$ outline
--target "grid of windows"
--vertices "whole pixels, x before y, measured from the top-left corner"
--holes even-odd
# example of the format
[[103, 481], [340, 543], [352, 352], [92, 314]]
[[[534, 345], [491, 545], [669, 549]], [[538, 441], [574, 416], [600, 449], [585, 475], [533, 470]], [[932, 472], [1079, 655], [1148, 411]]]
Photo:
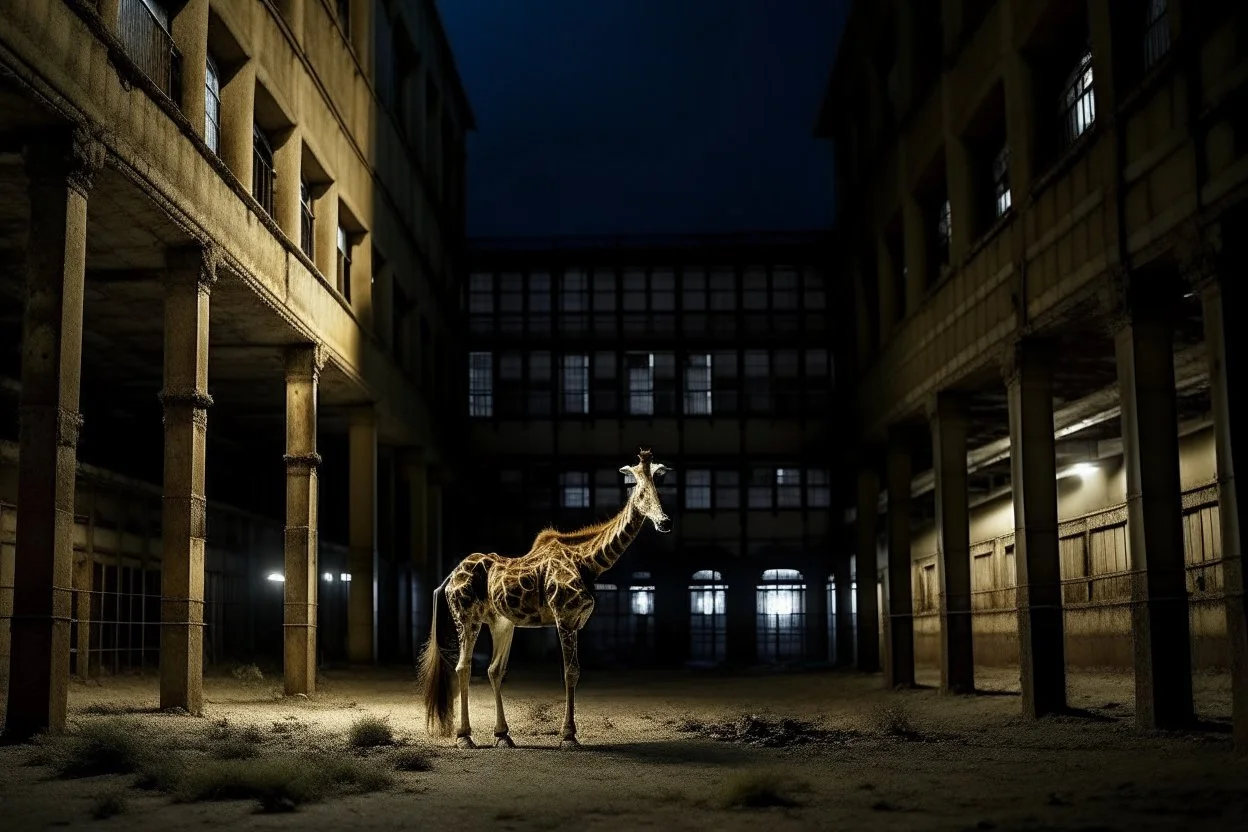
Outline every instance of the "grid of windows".
[[589, 414], [589, 356], [585, 354], [569, 354], [561, 357], [562, 412], [566, 414]]
[[493, 415], [493, 355], [488, 352], [472, 352], [469, 356], [469, 415], [475, 417], [489, 417]]
[[591, 506], [590, 499], [589, 472], [577, 471], [579, 472], [567, 472], [559, 474], [560, 496], [560, 506], [567, 508], [587, 508]]
[[1093, 125], [1096, 117], [1095, 96], [1093, 86], [1093, 68], [1091, 51], [1087, 48], [1067, 77], [1065, 87], [1059, 104], [1062, 121], [1062, 133], [1063, 147], [1068, 147]]
[[694, 469], [684, 472], [684, 507], [691, 510], [708, 509], [712, 508], [712, 472], [708, 470], [701, 470]]
[[686, 357], [685, 377], [684, 412], [687, 415], [711, 415], [713, 411], [712, 388], [712, 356], [708, 353], [703, 354], [691, 354]]
[[625, 356], [628, 390], [628, 414], [633, 415], [654, 415], [654, 379], [655, 357], [653, 353], [629, 353]]
[[206, 62], [205, 101], [206, 108], [205, 117], [205, 141], [211, 151], [215, 154], [219, 154], [221, 112], [220, 89], [220, 78], [216, 63], [210, 54]]

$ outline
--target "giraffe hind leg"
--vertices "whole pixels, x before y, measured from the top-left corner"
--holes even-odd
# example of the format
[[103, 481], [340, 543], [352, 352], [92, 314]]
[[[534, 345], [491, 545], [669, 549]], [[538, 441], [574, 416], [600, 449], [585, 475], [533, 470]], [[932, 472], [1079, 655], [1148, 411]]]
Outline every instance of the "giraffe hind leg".
[[460, 654], [456, 669], [458, 683], [460, 706], [460, 725], [457, 735], [457, 745], [462, 748], [474, 748], [475, 744], [472, 739], [469, 712], [469, 686], [473, 653], [481, 624], [476, 622], [465, 622], [461, 627], [459, 640]]

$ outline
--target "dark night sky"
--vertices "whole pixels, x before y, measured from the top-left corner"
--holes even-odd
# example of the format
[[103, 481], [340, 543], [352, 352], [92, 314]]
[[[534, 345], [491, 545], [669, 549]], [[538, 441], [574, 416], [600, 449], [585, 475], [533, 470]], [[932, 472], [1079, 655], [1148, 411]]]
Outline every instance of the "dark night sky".
[[831, 158], [827, 144], [812, 137], [815, 116], [843, 21], [845, 0], [437, 0], [479, 127], [469, 141], [469, 234], [476, 236], [652, 233], [806, 229], [827, 226], [831, 213]]

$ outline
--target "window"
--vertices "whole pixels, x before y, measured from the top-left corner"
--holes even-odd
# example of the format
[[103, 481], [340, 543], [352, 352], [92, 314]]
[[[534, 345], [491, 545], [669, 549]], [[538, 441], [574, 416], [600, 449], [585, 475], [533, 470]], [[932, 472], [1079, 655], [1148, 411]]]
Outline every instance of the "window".
[[714, 471], [715, 489], [715, 506], [717, 510], [738, 508], [740, 494], [739, 475], [737, 471], [727, 470]]
[[770, 379], [771, 368], [769, 353], [765, 350], [746, 350], [744, 356], [745, 393], [748, 412], [754, 413], [766, 413], [771, 409]]
[[774, 469], [764, 468], [751, 470], [748, 490], [747, 503], [749, 509], [773, 509], [773, 485], [775, 476]]
[[220, 155], [220, 125], [221, 117], [220, 80], [217, 66], [211, 55], [208, 55], [206, 62], [205, 102], [206, 111], [205, 116], [205, 141], [212, 153]]
[[689, 470], [684, 473], [685, 483], [684, 495], [685, 499], [684, 506], [686, 510], [704, 510], [712, 508], [711, 472], [707, 470]]
[[946, 197], [940, 206], [937, 223], [937, 236], [938, 262], [942, 264], [948, 264], [951, 239], [951, 201]]
[[653, 353], [654, 379], [654, 401], [653, 414], [661, 416], [672, 416], [676, 414], [679, 400], [679, 390], [677, 386], [675, 355], [669, 351]]
[[585, 354], [562, 355], [561, 364], [562, 412], [566, 414], [589, 414], [589, 356]]
[[616, 317], [615, 313], [617, 305], [616, 290], [616, 276], [614, 271], [602, 270], [596, 270], [593, 275], [592, 283], [593, 297], [593, 330], [596, 334], [603, 335], [613, 334], [616, 329]]
[[718, 414], [733, 413], [738, 409], [738, 362], [739, 354], [735, 352], [718, 352], [712, 355], [713, 412]]
[[776, 492], [776, 504], [778, 508], [801, 508], [802, 502], [801, 479], [801, 470], [794, 468], [779, 468], [775, 470]]
[[645, 311], [647, 307], [646, 278], [644, 271], [638, 270], [626, 270], [623, 275], [623, 309], [627, 312]]
[[585, 472], [567, 472], [560, 474], [560, 501], [562, 506], [566, 508], [590, 508], [589, 474]]
[[351, 301], [351, 281], [350, 277], [351, 265], [350, 242], [347, 230], [340, 223], [337, 233], [338, 287], [344, 298], [349, 302]]
[[524, 313], [524, 295], [523, 276], [518, 273], [506, 273], [499, 276], [498, 281], [498, 331], [514, 335], [523, 333]]
[[1151, 69], [1170, 49], [1170, 34], [1166, 0], [1146, 0], [1145, 25], [1143, 48], [1143, 62], [1145, 70]]
[[768, 569], [763, 574], [761, 583], [756, 587], [757, 635], [759, 658], [765, 661], [799, 660], [805, 656], [805, 595], [806, 587], [802, 574], [794, 569]]
[[159, 0], [121, 0], [118, 21], [118, 34], [127, 54], [147, 77], [152, 81], [169, 97], [176, 100], [178, 91], [175, 87], [180, 56], [174, 44], [170, 31], [169, 12]]
[[694, 354], [686, 356], [684, 410], [685, 415], [712, 415], [712, 356], [708, 354]]
[[772, 309], [778, 311], [792, 311], [798, 308], [798, 273], [790, 268], [778, 268], [772, 274]]
[[801, 416], [805, 389], [808, 382], [802, 377], [800, 363], [800, 351], [793, 349], [779, 349], [774, 351], [771, 369], [772, 398], [774, 411], [777, 415], [795, 417]]
[[1066, 78], [1065, 87], [1059, 104], [1062, 122], [1062, 148], [1067, 148], [1094, 124], [1096, 115], [1093, 81], [1092, 55], [1090, 49], [1085, 49], [1077, 64]]
[[518, 418], [524, 415], [525, 387], [523, 377], [524, 360], [522, 354], [515, 352], [504, 352], [499, 355], [497, 401], [498, 415], [503, 418]]
[[314, 215], [310, 187], [306, 179], [301, 178], [300, 187], [300, 248], [309, 259], [314, 259]]
[[587, 326], [586, 314], [589, 308], [588, 281], [586, 273], [578, 270], [570, 270], [561, 277], [560, 288], [559, 310], [561, 314], [561, 325], [564, 330], [571, 333], [583, 333]]
[[594, 354], [594, 362], [592, 400], [594, 413], [598, 415], [619, 415], [619, 388], [617, 382], [617, 369], [618, 353], [601, 351]]
[[811, 508], [826, 508], [830, 506], [829, 472], [825, 469], [806, 469], [806, 507]]
[[631, 415], [654, 415], [654, 355], [650, 353], [626, 353], [626, 366], [629, 402], [627, 411]]
[[712, 310], [718, 312], [730, 312], [736, 310], [735, 276], [733, 272], [725, 270], [717, 270], [710, 277], [710, 305]]
[[273, 211], [274, 166], [273, 153], [269, 140], [258, 124], [253, 124], [253, 167], [252, 196], [260, 205], [266, 214], [272, 215]]
[[474, 273], [469, 276], [468, 297], [468, 306], [470, 333], [490, 333], [494, 331], [493, 315], [495, 301], [494, 288], [494, 275], [486, 273]]
[[536, 273], [528, 275], [528, 313], [526, 317], [528, 327], [530, 332], [548, 335], [551, 330], [551, 283], [549, 274], [543, 273]]
[[630, 608], [633, 616], [654, 616], [654, 596], [655, 590], [654, 586], [632, 586], [630, 590], [631, 601]]
[[748, 268], [743, 275], [743, 305], [744, 309], [751, 312], [764, 311], [768, 310], [768, 296], [767, 275], [763, 269]]
[[996, 200], [996, 216], [1001, 218], [1012, 205], [1012, 196], [1010, 187], [1009, 168], [1010, 156], [1008, 144], [1003, 146], [994, 159], [992, 170]]
[[594, 493], [594, 500], [595, 508], [602, 509], [616, 509], [623, 503], [623, 487], [620, 473], [615, 469], [602, 469], [595, 474]]
[[488, 352], [471, 352], [469, 356], [469, 415], [473, 417], [489, 417], [493, 415], [493, 375], [492, 354]]
[[529, 355], [529, 369], [527, 407], [528, 416], [547, 416], [551, 415], [553, 389], [552, 376], [552, 354], [548, 351], [535, 351]]
[[726, 653], [726, 588], [720, 571], [700, 570], [693, 575], [690, 587], [690, 658], [696, 664], [714, 664], [724, 660]]

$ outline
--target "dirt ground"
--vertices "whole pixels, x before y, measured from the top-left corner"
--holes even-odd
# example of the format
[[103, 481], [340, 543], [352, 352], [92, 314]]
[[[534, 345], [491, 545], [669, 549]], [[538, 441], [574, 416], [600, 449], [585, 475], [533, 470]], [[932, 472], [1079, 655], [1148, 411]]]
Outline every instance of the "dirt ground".
[[[1132, 677], [1124, 674], [1078, 674], [1069, 679], [1071, 714], [1030, 723], [1018, 717], [1017, 671], [980, 670], [981, 696], [941, 697], [929, 671], [918, 689], [885, 694], [880, 677], [841, 672], [753, 674], [584, 672], [577, 695], [581, 749], [557, 750], [562, 698], [559, 667], [544, 669], [514, 667], [504, 691], [516, 749], [494, 749], [492, 745], [493, 699], [487, 682], [475, 679], [471, 687], [473, 729], [481, 748], [465, 751], [426, 736], [410, 672], [329, 673], [313, 700], [280, 698], [273, 680], [242, 682], [228, 676], [208, 678], [204, 719], [158, 713], [155, 678], [115, 677], [71, 687], [71, 722], [77, 727], [125, 711], [156, 736], [189, 735], [224, 717], [234, 726], [255, 726], [270, 744], [277, 723], [292, 724], [344, 752], [349, 726], [364, 714], [387, 718], [400, 742], [431, 751], [431, 771], [398, 774], [396, 786], [379, 793], [330, 799], [283, 814], [259, 813], [255, 801], [180, 804], [158, 792], [129, 790], [125, 812], [106, 820], [93, 820], [91, 810], [100, 793], [124, 787], [128, 779], [115, 776], [63, 780], [31, 761], [37, 752], [29, 746], [0, 747], [0, 828], [10, 830], [123, 827], [134, 832], [205, 826], [257, 829], [348, 828], [358, 830], [420, 828], [525, 830], [571, 828], [592, 830], [802, 828], [897, 830], [950, 829], [1242, 829], [1248, 814], [1248, 767], [1229, 747], [1229, 679], [1221, 675], [1197, 676], [1198, 702], [1207, 731], [1141, 736], [1132, 727]], [[740, 786], [770, 776], [796, 805], [756, 809], [727, 805]]]

